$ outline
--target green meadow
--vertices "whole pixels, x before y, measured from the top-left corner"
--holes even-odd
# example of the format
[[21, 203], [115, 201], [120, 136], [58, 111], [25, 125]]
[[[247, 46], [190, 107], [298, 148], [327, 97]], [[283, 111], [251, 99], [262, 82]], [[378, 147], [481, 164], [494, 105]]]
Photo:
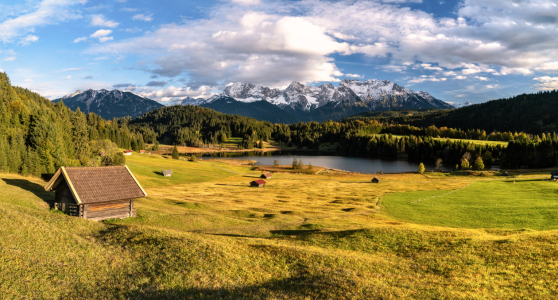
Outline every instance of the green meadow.
[[[381, 184], [371, 184], [371, 175], [330, 173], [312, 175], [298, 174], [275, 174], [263, 188], [249, 188], [249, 182], [261, 174], [247, 166], [230, 165], [222, 162], [173, 160], [157, 155], [134, 155], [127, 158], [127, 164], [149, 196], [136, 200], [138, 218], [97, 222], [67, 216], [59, 212], [49, 210], [44, 201], [53, 198], [54, 194], [43, 190], [45, 182], [40, 179], [0, 173], [0, 298], [7, 299], [376, 299], [495, 299], [511, 298], [550, 299], [557, 294], [558, 258], [556, 207], [558, 184], [540, 180], [544, 175], [522, 175], [512, 181], [495, 176], [442, 176], [431, 178], [415, 174], [381, 174]], [[162, 169], [173, 169], [173, 177], [161, 177]]]

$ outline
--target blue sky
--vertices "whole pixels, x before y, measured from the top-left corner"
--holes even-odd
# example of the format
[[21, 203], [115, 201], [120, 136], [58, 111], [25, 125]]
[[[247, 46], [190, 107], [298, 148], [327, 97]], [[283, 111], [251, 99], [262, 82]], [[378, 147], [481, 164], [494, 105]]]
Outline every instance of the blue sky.
[[222, 0], [212, 1], [170, 0], [153, 1], [141, 0], [30, 0], [26, 1], [2, 0], [0, 4], [0, 69], [8, 74], [13, 84], [27, 88], [52, 99], [80, 90], [101, 88], [128, 90], [149, 98], [166, 103], [189, 96], [206, 98], [221, 91], [228, 83], [238, 81], [283, 88], [293, 81], [314, 85], [330, 82], [335, 85], [344, 78], [364, 80], [372, 78], [390, 80], [416, 91], [423, 90], [442, 100], [455, 103], [470, 102], [474, 103], [542, 90], [558, 89], [558, 4], [548, 0], [469, 0], [458, 1], [400, 0], [358, 0], [336, 1], [315, 0], [285, 1], [250, 0]]

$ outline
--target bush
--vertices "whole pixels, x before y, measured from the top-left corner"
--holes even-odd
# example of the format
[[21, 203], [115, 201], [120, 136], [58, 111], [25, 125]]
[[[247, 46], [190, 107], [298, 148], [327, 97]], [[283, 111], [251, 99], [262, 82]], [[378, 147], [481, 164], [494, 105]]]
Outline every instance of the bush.
[[279, 166], [279, 162], [276, 160], [274, 160], [274, 166], [277, 167]]
[[484, 165], [482, 158], [479, 155], [475, 161], [473, 165], [473, 169], [478, 170], [483, 170], [485, 166]]
[[192, 154], [193, 155], [191, 155], [189, 160], [192, 162], [197, 162], [197, 157], [196, 156]]
[[125, 165], [126, 163], [126, 159], [125, 155], [121, 152], [119, 152], [115, 154], [112, 159], [113, 165]]
[[423, 174], [424, 174], [425, 170], [425, 168], [422, 162], [419, 164], [418, 171], [418, 173]]

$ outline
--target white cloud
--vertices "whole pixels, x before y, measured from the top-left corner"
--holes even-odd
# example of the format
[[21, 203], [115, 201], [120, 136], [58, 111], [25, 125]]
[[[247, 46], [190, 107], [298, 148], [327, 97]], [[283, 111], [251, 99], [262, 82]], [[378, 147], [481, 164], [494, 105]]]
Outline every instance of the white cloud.
[[466, 76], [458, 75], [460, 76], [455, 76], [454, 78], [459, 80], [463, 80], [468, 78]]
[[13, 56], [9, 57], [8, 57], [3, 60], [4, 61], [8, 62], [9, 61], [16, 61], [17, 59], [17, 57]]
[[234, 3], [242, 5], [256, 5], [261, 3], [260, 0], [231, 0], [232, 3]]
[[71, 80], [72, 78], [72, 76], [70, 75], [66, 77], [61, 77], [61, 79], [66, 80]]
[[154, 20], [153, 19], [152, 17], [153, 15], [151, 14], [147, 15], [141, 14], [137, 14], [132, 17], [133, 20], [150, 21]]
[[558, 77], [555, 77], [544, 76], [540, 77], [537, 77], [533, 79], [542, 83], [535, 84], [535, 88], [538, 90], [553, 90], [558, 89]]
[[138, 10], [135, 8], [123, 8], [120, 10], [128, 12], [134, 12]]
[[486, 88], [493, 89], [499, 86], [497, 85], [499, 84], [495, 84], [493, 85], [486, 85]]
[[109, 30], [101, 29], [99, 30], [98, 30], [94, 33], [90, 35], [90, 37], [95, 38], [105, 37], [106, 36], [112, 33], [112, 30]]
[[91, 21], [90, 26], [107, 27], [111, 28], [115, 28], [120, 24], [117, 22], [105, 19], [105, 17], [101, 14], [96, 14], [91, 16]]
[[99, 40], [101, 42], [105, 42], [114, 40], [113, 39], [113, 37], [100, 37]]
[[[495, 75], [518, 74], [530, 75], [534, 70], [551, 71], [558, 68], [558, 36], [555, 25], [558, 8], [543, 1], [529, 1], [517, 2], [518, 6], [511, 5], [512, 1], [494, 0], [463, 0], [457, 8], [456, 17], [437, 18], [432, 14], [400, 5], [404, 0], [383, 1], [347, 0], [338, 1], [302, 0], [298, 1], [279, 1], [264, 5], [246, 7], [221, 1], [212, 11], [208, 19], [188, 20], [180, 24], [167, 24], [152, 32], [146, 32], [140, 37], [93, 47], [89, 51], [93, 53], [139, 54], [147, 65], [155, 65], [152, 72], [166, 77], [187, 73], [193, 86], [216, 86], [218, 82], [245, 81], [272, 86], [283, 86], [293, 80], [304, 82], [323, 81], [337, 81], [341, 73], [331, 55], [363, 54], [372, 57], [385, 57], [389, 62], [380, 68], [396, 72], [404, 72], [409, 63], [418, 61], [420, 68], [441, 73], [448, 77], [418, 78], [413, 80], [429, 81], [473, 75], [483, 77], [484, 73]], [[253, 1], [241, 1], [248, 4]]]
[[344, 74], [342, 75], [346, 77], [357, 78], [361, 78], [365, 77], [363, 75], [355, 74]]
[[31, 79], [25, 79], [24, 82], [33, 82], [33, 80]]
[[18, 43], [21, 45], [28, 45], [33, 42], [36, 42], [39, 38], [37, 36], [33, 35], [29, 35], [27, 36]]
[[201, 86], [198, 88], [194, 89], [190, 87], [176, 87], [172, 85], [166, 88], [158, 90], [144, 87], [142, 91], [135, 92], [140, 96], [159, 101], [164, 102], [175, 100], [182, 99], [186, 97], [201, 98], [205, 98], [206, 99], [213, 95], [211, 91], [215, 89], [215, 87], [205, 86]]
[[487, 77], [475, 76], [474, 78], [478, 79], [482, 81], [488, 81], [488, 78]]
[[77, 38], [72, 42], [76, 43], [80, 43], [79, 42], [87, 40], [87, 37], [79, 37], [81, 38]]
[[12, 42], [14, 38], [27, 35], [28, 33], [33, 32], [35, 27], [43, 26], [80, 18], [82, 17], [78, 12], [71, 9], [71, 7], [77, 4], [83, 4], [83, 1], [79, 0], [44, 0], [28, 10], [23, 10], [24, 13], [6, 20], [0, 23], [0, 41], [5, 42]]
[[423, 75], [421, 76], [407, 81], [410, 83], [420, 83], [428, 81], [434, 82], [438, 82], [445, 81], [448, 79], [444, 77], [440, 78], [438, 78], [432, 75]]

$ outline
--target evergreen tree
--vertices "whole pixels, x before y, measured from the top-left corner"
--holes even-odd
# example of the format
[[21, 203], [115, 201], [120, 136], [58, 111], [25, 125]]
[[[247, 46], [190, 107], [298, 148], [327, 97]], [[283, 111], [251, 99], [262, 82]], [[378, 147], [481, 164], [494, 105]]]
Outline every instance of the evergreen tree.
[[469, 169], [469, 166], [470, 168], [469, 162], [466, 158], [462, 158], [461, 163], [461, 168], [464, 170]]
[[425, 168], [422, 162], [421, 162], [418, 167], [418, 173], [420, 174], [424, 174], [425, 170]]
[[313, 170], [313, 166], [310, 162], [308, 165], [308, 170]]
[[197, 162], [197, 157], [193, 154], [191, 155], [189, 160], [192, 162]]
[[179, 159], [179, 153], [177, 148], [176, 145], [175, 145], [172, 151], [172, 158], [175, 159]]
[[303, 169], [303, 165], [304, 167], [302, 160], [303, 159], [300, 159], [297, 166], [298, 169]]
[[292, 169], [298, 169], [298, 162], [295, 154], [292, 164]]
[[275, 167], [279, 167], [279, 164], [278, 160], [274, 160], [274, 165]]

